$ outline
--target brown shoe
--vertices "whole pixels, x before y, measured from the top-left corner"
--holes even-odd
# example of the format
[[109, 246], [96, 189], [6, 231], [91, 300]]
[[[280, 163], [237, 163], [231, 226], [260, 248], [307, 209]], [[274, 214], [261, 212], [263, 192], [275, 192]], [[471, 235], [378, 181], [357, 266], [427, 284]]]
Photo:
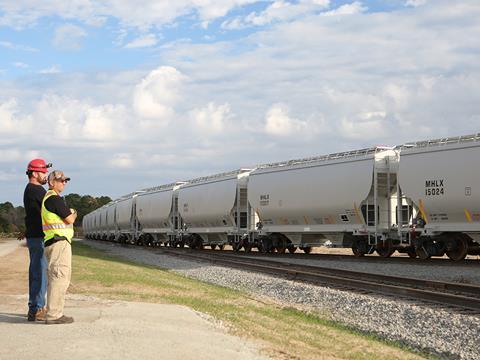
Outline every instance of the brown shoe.
[[35, 315], [36, 320], [39, 321], [46, 321], [46, 308], [40, 308]]
[[69, 324], [74, 322], [74, 321], [73, 317], [69, 317], [64, 315], [63, 316], [57, 319], [53, 319], [49, 320], [49, 319], [46, 320], [46, 324]]

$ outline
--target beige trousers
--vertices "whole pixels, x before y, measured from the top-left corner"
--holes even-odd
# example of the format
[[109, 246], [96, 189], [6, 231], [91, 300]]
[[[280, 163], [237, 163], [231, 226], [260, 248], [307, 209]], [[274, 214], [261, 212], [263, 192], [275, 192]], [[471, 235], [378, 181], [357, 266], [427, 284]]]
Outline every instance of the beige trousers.
[[47, 273], [48, 280], [47, 295], [47, 320], [57, 319], [63, 316], [66, 292], [69, 286], [71, 277], [71, 266], [72, 252], [70, 243], [67, 241], [59, 241], [45, 248], [45, 254], [48, 262]]

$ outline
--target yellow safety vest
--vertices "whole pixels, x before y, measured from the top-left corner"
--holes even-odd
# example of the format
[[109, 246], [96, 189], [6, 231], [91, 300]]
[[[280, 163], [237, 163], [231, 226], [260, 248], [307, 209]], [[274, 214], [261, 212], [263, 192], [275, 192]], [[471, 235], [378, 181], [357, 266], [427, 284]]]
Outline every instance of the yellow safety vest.
[[53, 190], [49, 190], [45, 195], [42, 202], [41, 216], [42, 220], [42, 226], [44, 234], [45, 234], [44, 239], [45, 242], [57, 236], [63, 236], [70, 242], [74, 235], [73, 224], [69, 224], [65, 223], [61, 217], [54, 213], [46, 209], [45, 205], [45, 201], [50, 197], [58, 194]]

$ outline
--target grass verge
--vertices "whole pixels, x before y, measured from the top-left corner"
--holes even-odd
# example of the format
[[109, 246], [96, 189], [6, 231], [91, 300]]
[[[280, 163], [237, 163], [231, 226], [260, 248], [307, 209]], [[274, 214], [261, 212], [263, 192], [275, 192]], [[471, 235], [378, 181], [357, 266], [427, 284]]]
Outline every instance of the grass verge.
[[274, 303], [270, 304], [255, 298], [246, 293], [190, 279], [170, 271], [151, 266], [143, 265], [112, 257], [85, 244], [74, 242], [73, 273], [74, 292], [112, 299], [184, 305], [197, 311], [208, 314], [227, 325], [234, 334], [262, 341], [269, 356], [280, 359], [417, 359], [421, 357], [396, 343], [382, 340], [375, 337], [363, 334], [342, 325], [290, 307], [284, 307]]

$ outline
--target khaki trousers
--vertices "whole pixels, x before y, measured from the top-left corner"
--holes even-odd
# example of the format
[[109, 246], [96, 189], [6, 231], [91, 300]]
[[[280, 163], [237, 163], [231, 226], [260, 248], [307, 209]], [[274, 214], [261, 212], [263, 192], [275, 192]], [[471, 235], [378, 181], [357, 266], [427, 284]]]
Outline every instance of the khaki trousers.
[[67, 241], [59, 241], [45, 248], [45, 253], [48, 265], [47, 270], [48, 285], [47, 292], [47, 320], [57, 319], [63, 316], [66, 292], [69, 286], [71, 277], [71, 266], [72, 252], [70, 243]]

